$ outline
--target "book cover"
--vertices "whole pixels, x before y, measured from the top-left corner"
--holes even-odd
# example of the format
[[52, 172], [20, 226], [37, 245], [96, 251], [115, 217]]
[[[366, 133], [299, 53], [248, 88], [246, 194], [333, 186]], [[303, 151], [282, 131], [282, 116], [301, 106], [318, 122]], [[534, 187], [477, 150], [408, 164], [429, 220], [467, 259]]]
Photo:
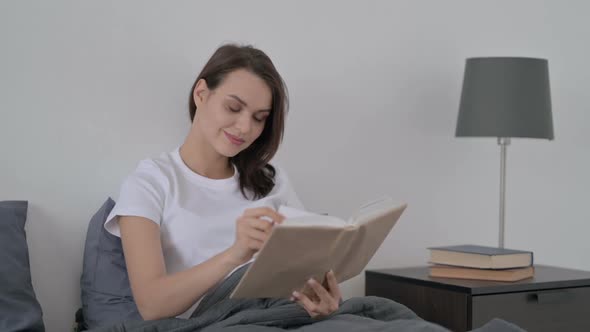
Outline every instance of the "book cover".
[[454, 266], [488, 269], [504, 269], [533, 266], [533, 253], [529, 251], [474, 245], [456, 245], [452, 246], [430, 247], [430, 263]]
[[429, 276], [434, 277], [481, 280], [496, 281], [509, 282], [513, 282], [533, 277], [534, 275], [534, 267], [531, 266], [527, 267], [514, 269], [492, 270], [447, 266], [439, 265], [434, 265], [429, 268]]
[[490, 256], [499, 255], [524, 254], [522, 253], [528, 254], [532, 252], [528, 251], [518, 250], [504, 248], [475, 245], [465, 244], [467, 245], [440, 246], [438, 247], [430, 247], [427, 249], [434, 250], [439, 250], [460, 252], [477, 254]]
[[347, 280], [361, 273], [405, 210], [407, 204], [397, 205], [387, 199], [361, 208], [352, 218], [347, 221], [331, 216], [315, 215], [303, 216], [285, 220], [282, 224], [275, 225], [268, 239], [230, 296], [230, 298], [288, 298], [294, 290], [301, 291], [310, 277], [323, 282], [326, 273], [332, 269], [339, 283]]

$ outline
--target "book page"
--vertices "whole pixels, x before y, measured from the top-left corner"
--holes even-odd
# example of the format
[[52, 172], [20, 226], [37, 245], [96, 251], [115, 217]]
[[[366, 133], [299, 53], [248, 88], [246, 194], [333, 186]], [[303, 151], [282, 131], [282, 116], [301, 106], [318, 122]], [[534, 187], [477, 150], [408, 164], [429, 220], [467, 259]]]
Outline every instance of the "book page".
[[278, 212], [286, 217], [282, 225], [287, 226], [317, 226], [338, 227], [342, 227], [348, 225], [345, 221], [339, 218], [333, 216], [323, 215], [313, 213], [282, 205], [279, 208]]
[[295, 227], [302, 226], [300, 227], [317, 226], [342, 228], [350, 225], [343, 220], [334, 216], [316, 215], [313, 216], [306, 216], [287, 219], [279, 226], [290, 227]]
[[396, 205], [392, 199], [388, 196], [384, 196], [371, 201], [361, 206], [347, 221], [347, 223], [352, 224], [357, 224], [361, 223], [368, 218], [373, 215], [381, 212]]
[[278, 210], [277, 212], [282, 215], [286, 217], [286, 219], [294, 218], [298, 217], [307, 216], [311, 216], [316, 215], [318, 214], [313, 213], [303, 210], [288, 206], [284, 205], [280, 205]]

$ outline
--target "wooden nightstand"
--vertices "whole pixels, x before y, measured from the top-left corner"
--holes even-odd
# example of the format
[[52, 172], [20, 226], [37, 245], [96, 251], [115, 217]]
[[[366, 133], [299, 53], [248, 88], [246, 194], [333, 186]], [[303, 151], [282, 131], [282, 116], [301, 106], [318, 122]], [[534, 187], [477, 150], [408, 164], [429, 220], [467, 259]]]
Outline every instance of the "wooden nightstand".
[[572, 332], [579, 331], [590, 332], [590, 272], [537, 265], [534, 278], [512, 283], [439, 278], [428, 277], [428, 267], [372, 270], [365, 271], [365, 295], [378, 296], [391, 299], [407, 306], [424, 319], [441, 325], [458, 332], [470, 330], [481, 326], [494, 318], [501, 318], [532, 332], [557, 331]]

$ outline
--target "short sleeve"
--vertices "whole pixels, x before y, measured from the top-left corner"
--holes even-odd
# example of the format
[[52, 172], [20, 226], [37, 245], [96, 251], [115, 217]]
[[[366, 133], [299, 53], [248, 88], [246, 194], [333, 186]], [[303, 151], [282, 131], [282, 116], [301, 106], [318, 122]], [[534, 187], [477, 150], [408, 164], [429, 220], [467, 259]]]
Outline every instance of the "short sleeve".
[[165, 189], [167, 186], [167, 179], [159, 168], [151, 160], [146, 160], [140, 162], [135, 171], [126, 177], [121, 187], [119, 197], [113, 209], [107, 218], [104, 227], [110, 233], [116, 236], [120, 237], [120, 230], [118, 220], [118, 216], [137, 216], [147, 218], [160, 226], [163, 213], [165, 196]]

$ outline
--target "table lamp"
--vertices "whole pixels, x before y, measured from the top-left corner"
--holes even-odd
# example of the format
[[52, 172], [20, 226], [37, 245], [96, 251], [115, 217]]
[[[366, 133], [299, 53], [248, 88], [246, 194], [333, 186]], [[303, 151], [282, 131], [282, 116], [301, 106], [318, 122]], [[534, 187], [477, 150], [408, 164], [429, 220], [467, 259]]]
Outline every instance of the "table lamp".
[[499, 222], [499, 247], [504, 249], [505, 215], [506, 151], [512, 137], [524, 138], [554, 139], [551, 105], [548, 65], [548, 61], [544, 59], [519, 57], [479, 57], [466, 59], [462, 90], [455, 135], [457, 137], [497, 137], [497, 141], [500, 148], [500, 199]]

